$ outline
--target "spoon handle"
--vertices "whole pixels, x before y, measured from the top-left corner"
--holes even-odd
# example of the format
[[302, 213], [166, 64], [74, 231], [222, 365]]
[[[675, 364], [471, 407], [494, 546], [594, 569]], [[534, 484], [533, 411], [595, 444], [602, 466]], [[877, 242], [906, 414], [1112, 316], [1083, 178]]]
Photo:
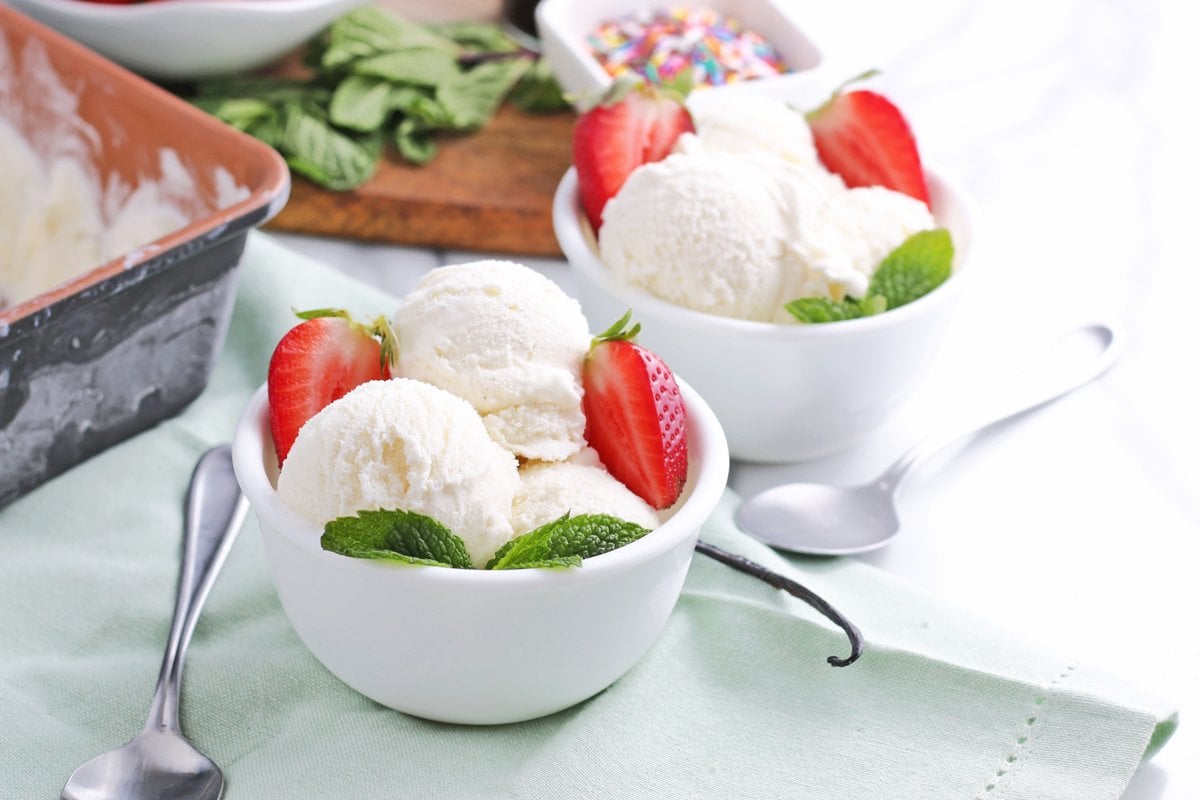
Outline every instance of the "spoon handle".
[[156, 688], [146, 729], [179, 731], [178, 715], [179, 695], [184, 656], [202, 606], [241, 526], [248, 507], [234, 475], [229, 444], [209, 449], [199, 460], [192, 475], [186, 502], [184, 536], [176, 603], [166, 650]]
[[[1021, 380], [1021, 376], [1014, 376], [993, 396], [997, 402], [972, 419], [952, 422], [936, 430], [905, 453], [876, 480], [881, 489], [892, 491], [898, 488], [910, 470], [950, 444], [1014, 417], [1041, 407], [1085, 385], [1106, 372], [1117, 359], [1124, 339], [1114, 324], [1092, 323], [1070, 331], [1049, 347], [1046, 352], [1031, 365], [1037, 372], [1015, 392], [1011, 386]], [[1076, 347], [1090, 339], [1090, 352], [1081, 355]]]

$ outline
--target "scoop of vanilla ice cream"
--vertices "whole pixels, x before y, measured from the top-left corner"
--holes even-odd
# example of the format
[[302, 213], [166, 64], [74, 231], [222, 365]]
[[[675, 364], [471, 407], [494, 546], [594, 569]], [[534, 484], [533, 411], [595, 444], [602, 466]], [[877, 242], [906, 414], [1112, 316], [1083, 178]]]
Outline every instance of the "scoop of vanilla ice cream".
[[562, 460], [583, 447], [582, 364], [591, 342], [587, 322], [577, 301], [567, 296], [556, 284], [533, 270], [513, 262], [482, 261], [431, 270], [401, 302], [393, 324], [399, 340], [398, 367], [401, 374], [436, 385], [468, 401], [479, 413], [490, 436], [510, 452], [527, 459]]
[[409, 378], [366, 382], [320, 411], [302, 427], [280, 471], [277, 487], [281, 499], [292, 509], [318, 526], [341, 516], [351, 516], [362, 510], [395, 509], [416, 512], [436, 519], [462, 539], [474, 564], [481, 568], [500, 546], [513, 537], [509, 516], [519, 481], [515, 457], [490, 439], [477, 413], [466, 401], [433, 386]]
[[513, 499], [512, 523], [515, 536], [535, 529], [564, 515], [605, 514], [652, 529], [659, 526], [659, 518], [652, 508], [601, 467], [572, 462], [529, 462], [520, 469], [520, 485]]
[[748, 320], [795, 323], [785, 304], [799, 297], [862, 298], [879, 263], [911, 234], [937, 225], [923, 202], [881, 187], [847, 189], [843, 181], [820, 163], [805, 116], [780, 101], [763, 96], [734, 94], [716, 103], [697, 93], [688, 103], [697, 132], [680, 136], [670, 157], [635, 169], [605, 209], [598, 240], [600, 258], [618, 281], [643, 289], [664, 300], [702, 312]]
[[720, 316], [766, 321], [773, 319], [785, 280], [784, 247], [787, 229], [781, 200], [760, 159], [698, 152], [673, 154], [661, 161], [641, 166], [630, 175], [616, 196], [606, 204], [598, 240], [601, 259], [617, 280], [679, 305]]
[[801, 164], [816, 164], [818, 159], [811, 131], [802, 113], [779, 100], [759, 95], [733, 93], [723, 97], [720, 93], [695, 92], [689, 96], [687, 103], [696, 134], [685, 134], [677, 144], [677, 148], [695, 147], [696, 141], [707, 151], [740, 154], [772, 155]]
[[[861, 299], [866, 293], [872, 276], [884, 258], [912, 234], [935, 227], [936, 223], [926, 204], [905, 194], [881, 187], [862, 187], [830, 193], [821, 204], [808, 206], [794, 217], [798, 231], [788, 239], [788, 251], [802, 267], [790, 274], [793, 281], [785, 291], [789, 295], [784, 301], [807, 296], [825, 296], [838, 301], [849, 295]], [[786, 311], [781, 311], [778, 321], [787, 320]]]

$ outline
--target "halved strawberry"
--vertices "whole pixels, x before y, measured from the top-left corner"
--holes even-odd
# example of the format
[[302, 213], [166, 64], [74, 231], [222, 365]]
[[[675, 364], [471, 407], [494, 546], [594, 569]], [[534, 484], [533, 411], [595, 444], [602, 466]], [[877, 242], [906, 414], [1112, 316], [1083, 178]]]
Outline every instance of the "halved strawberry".
[[381, 317], [369, 326], [354, 322], [345, 310], [321, 309], [297, 313], [304, 321], [289, 330], [277, 344], [269, 362], [267, 384], [270, 427], [280, 465], [287, 456], [301, 427], [316, 413], [360, 384], [390, 377], [391, 362], [396, 351], [394, 335], [386, 318]]
[[573, 135], [573, 162], [577, 172], [581, 202], [594, 231], [601, 227], [601, 213], [605, 205], [619, 190], [632, 171], [643, 164], [661, 160], [668, 155], [680, 135], [695, 130], [691, 118], [678, 92], [658, 89], [640, 81], [619, 80], [612, 85], [597, 105], [584, 113], [576, 123]]
[[656, 509], [667, 508], [678, 499], [687, 477], [688, 461], [685, 410], [677, 384], [669, 368], [656, 354], [632, 341], [640, 330], [640, 324], [626, 330], [631, 314], [627, 313], [622, 319], [594, 339], [583, 366], [583, 409], [586, 421], [585, 439], [596, 451], [607, 470], [628, 488]]
[[915, 139], [907, 122], [901, 113], [886, 97], [868, 90], [845, 92], [838, 90], [829, 101], [807, 115], [818, 154], [825, 167], [842, 177], [848, 187], [881, 186], [907, 194], [929, 205], [929, 195]]

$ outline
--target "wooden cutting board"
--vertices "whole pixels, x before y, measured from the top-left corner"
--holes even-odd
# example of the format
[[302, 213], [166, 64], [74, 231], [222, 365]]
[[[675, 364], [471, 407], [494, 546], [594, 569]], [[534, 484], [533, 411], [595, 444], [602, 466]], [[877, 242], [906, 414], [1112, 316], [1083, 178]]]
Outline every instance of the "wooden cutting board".
[[428, 165], [417, 167], [403, 162], [395, 152], [390, 152], [381, 163], [377, 174], [357, 191], [333, 193], [295, 175], [290, 199], [282, 212], [267, 225], [271, 229], [419, 246], [553, 257], [561, 256], [551, 225], [551, 203], [555, 188], [570, 164], [573, 113], [529, 114], [505, 105], [485, 128], [469, 135], [439, 137], [439, 153]]
[[[561, 256], [550, 222], [553, 192], [571, 162], [571, 133], [575, 114], [531, 115], [506, 105], [483, 130], [467, 135], [438, 137], [439, 153], [426, 167], [409, 166], [392, 150], [381, 163], [378, 172], [368, 183], [353, 192], [331, 192], [295, 175], [288, 205], [266, 226], [273, 229], [417, 246], [554, 257]], [[443, 0], [435, 5], [421, 0], [378, 0], [378, 4], [411, 19], [428, 22], [464, 19], [500, 22], [502, 0]]]

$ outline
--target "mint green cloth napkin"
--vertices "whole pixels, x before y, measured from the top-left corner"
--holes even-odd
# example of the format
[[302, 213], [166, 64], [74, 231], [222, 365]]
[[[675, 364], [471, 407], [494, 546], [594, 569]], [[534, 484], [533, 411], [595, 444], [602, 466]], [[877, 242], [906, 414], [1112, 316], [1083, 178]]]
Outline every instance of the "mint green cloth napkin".
[[[1172, 709], [1081, 664], [1010, 641], [856, 560], [789, 561], [738, 533], [730, 518], [736, 498], [729, 494], [701, 533], [704, 539], [797, 577], [840, 607], [865, 630], [869, 647], [860, 662], [843, 670], [828, 666], [824, 657], [848, 652], [844, 638], [802, 604], [704, 557], [696, 556], [678, 606], [653, 650], [614, 686], [579, 706], [542, 720], [487, 729], [432, 723], [383, 708], [345, 687], [310, 655], [288, 625], [271, 587], [255, 522], [248, 520], [197, 626], [184, 679], [182, 725], [195, 744], [226, 772], [228, 800], [277, 797], [326, 798], [860, 798], [1101, 800], [1118, 797], [1141, 759], [1157, 750], [1175, 728]], [[0, 798], [55, 798], [74, 767], [140, 731], [160, 662], [175, 591], [184, 493], [195, 459], [212, 444], [229, 439], [242, 406], [262, 379], [273, 343], [292, 322], [290, 307], [346, 306], [364, 313], [390, 312], [394, 300], [292, 254], [261, 234], [253, 235], [244, 258], [237, 306], [223, 356], [206, 392], [185, 413], [86, 462], [0, 511]], [[403, 616], [401, 609], [363, 609], [363, 616]]]

